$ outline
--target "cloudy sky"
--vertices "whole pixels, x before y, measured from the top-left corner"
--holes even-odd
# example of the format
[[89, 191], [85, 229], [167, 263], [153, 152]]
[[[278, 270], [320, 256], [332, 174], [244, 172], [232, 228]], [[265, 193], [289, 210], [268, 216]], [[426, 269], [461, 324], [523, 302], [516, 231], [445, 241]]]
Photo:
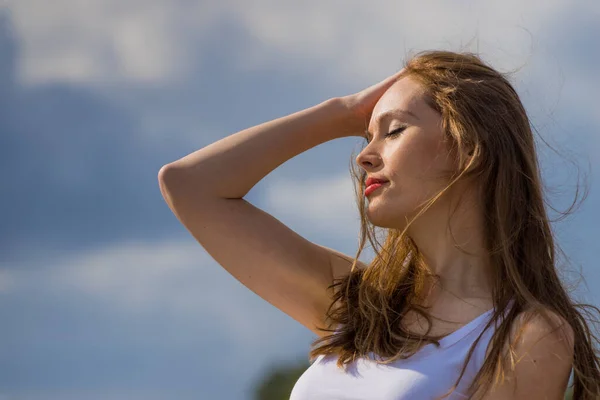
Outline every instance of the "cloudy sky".
[[[238, 130], [306, 108], [326, 99], [356, 92], [398, 70], [407, 54], [429, 49], [473, 50], [501, 71], [516, 70], [513, 81], [539, 133], [559, 154], [542, 144], [539, 151], [552, 205], [562, 211], [571, 203], [578, 183], [589, 187], [589, 195], [575, 215], [554, 225], [560, 242], [570, 259], [570, 269], [585, 276], [574, 294], [581, 300], [600, 306], [600, 276], [597, 253], [600, 153], [599, 62], [600, 2], [594, 0], [494, 1], [403, 1], [149, 0], [0, 0], [0, 172], [3, 182], [0, 209], [0, 400], [250, 399], [251, 384], [274, 362], [305, 358], [314, 334], [245, 288], [214, 262], [183, 228], [163, 201], [156, 181], [159, 167]], [[351, 154], [362, 142], [354, 137], [328, 142], [290, 160], [260, 182], [246, 198], [310, 240], [350, 254], [355, 253], [358, 224], [348, 166]]]

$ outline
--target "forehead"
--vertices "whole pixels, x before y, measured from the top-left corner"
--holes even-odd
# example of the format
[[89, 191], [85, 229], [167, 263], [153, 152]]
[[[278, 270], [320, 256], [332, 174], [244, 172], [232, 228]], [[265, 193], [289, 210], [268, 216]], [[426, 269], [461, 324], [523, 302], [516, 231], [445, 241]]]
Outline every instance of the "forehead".
[[[424, 89], [419, 83], [409, 76], [406, 76], [395, 83], [385, 92], [376, 104], [373, 111], [369, 125], [369, 129], [375, 129], [376, 122], [379, 116], [387, 111], [400, 109], [410, 111], [418, 116], [423, 115], [426, 110], [427, 105], [424, 99]], [[411, 118], [409, 115], [405, 118]]]

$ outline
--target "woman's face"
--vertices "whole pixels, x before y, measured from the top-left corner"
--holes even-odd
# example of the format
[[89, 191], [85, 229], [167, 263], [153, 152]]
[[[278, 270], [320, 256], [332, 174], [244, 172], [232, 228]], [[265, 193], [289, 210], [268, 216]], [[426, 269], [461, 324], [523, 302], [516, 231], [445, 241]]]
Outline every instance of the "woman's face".
[[[367, 216], [374, 225], [382, 227], [401, 229], [412, 216], [416, 214], [419, 205], [445, 187], [449, 182], [449, 176], [455, 167], [449, 155], [448, 143], [444, 139], [441, 127], [441, 116], [424, 102], [422, 86], [410, 76], [406, 76], [390, 87], [380, 99], [374, 108], [368, 127], [369, 143], [357, 157], [355, 162], [367, 172], [367, 178], [372, 176], [390, 181], [368, 195]], [[405, 128], [399, 132], [387, 137], [385, 135], [399, 128]], [[443, 202], [444, 197], [437, 201]]]

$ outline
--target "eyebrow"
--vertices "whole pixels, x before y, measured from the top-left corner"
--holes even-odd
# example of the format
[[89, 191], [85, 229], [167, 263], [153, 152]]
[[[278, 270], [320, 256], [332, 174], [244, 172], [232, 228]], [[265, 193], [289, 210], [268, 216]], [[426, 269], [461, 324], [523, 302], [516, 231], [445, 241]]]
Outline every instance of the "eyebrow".
[[[383, 120], [391, 116], [399, 116], [405, 114], [412, 116], [415, 120], [420, 120], [418, 116], [412, 112], [408, 110], [396, 109], [391, 109], [380, 114], [376, 117], [375, 124], [377, 126], [379, 126]], [[365, 130], [365, 136], [368, 138], [373, 137], [370, 133], [367, 128], [367, 130]]]
[[407, 114], [418, 120], [419, 120], [418, 116], [412, 112], [408, 110], [396, 109], [392, 109], [387, 111], [386, 111], [378, 115], [376, 119], [376, 124], [380, 124], [382, 120], [390, 116], [395, 116], [403, 114]]

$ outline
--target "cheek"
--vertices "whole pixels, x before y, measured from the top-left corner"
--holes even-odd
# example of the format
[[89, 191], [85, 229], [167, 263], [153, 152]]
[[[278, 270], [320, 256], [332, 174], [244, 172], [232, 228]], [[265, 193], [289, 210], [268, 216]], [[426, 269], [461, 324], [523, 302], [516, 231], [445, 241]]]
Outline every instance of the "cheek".
[[439, 182], [448, 170], [449, 157], [446, 149], [442, 142], [438, 140], [423, 140], [416, 144], [410, 153], [412, 156], [414, 168], [423, 180], [435, 182]]
[[448, 183], [447, 175], [449, 166], [447, 153], [439, 145], [439, 141], [435, 141], [413, 140], [404, 142], [397, 150], [394, 157], [393, 174], [393, 180], [403, 197], [411, 204], [417, 202], [422, 201], [436, 193]]
[[415, 180], [421, 181], [427, 178], [432, 168], [437, 168], [438, 161], [435, 156], [436, 152], [435, 144], [422, 140], [406, 140], [399, 145], [395, 150], [392, 156], [394, 173], [397, 174], [401, 181], [406, 180], [410, 181]]

